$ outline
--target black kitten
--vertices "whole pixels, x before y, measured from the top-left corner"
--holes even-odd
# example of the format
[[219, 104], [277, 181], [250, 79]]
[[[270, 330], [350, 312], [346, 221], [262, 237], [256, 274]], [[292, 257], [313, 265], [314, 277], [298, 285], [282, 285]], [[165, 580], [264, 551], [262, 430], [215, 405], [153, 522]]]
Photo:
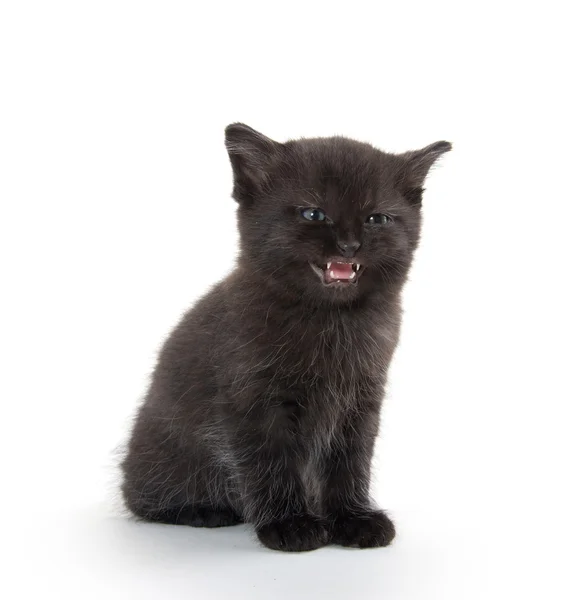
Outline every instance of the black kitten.
[[392, 521], [369, 500], [370, 466], [388, 366], [397, 342], [401, 317], [400, 294], [419, 238], [423, 182], [434, 161], [452, 146], [440, 141], [421, 150], [395, 156], [345, 138], [310, 139], [277, 143], [241, 123], [226, 129], [226, 143], [234, 173], [234, 197], [237, 201], [241, 248], [236, 270], [190, 309], [164, 345], [145, 402], [139, 410], [124, 464], [123, 492], [128, 509], [145, 520], [214, 528], [244, 522], [253, 524], [261, 542], [271, 548], [290, 551], [311, 550], [330, 543], [363, 547], [387, 546], [395, 536]]

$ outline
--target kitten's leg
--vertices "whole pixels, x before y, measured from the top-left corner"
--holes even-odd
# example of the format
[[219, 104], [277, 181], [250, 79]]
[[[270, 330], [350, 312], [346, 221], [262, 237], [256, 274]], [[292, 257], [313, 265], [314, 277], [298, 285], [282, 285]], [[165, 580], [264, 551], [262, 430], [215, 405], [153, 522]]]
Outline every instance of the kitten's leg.
[[384, 512], [373, 508], [369, 496], [370, 470], [375, 438], [378, 426], [378, 413], [355, 415], [349, 417], [341, 430], [340, 435], [329, 456], [325, 468], [326, 479], [323, 501], [325, 511], [331, 525], [332, 543], [363, 548], [386, 546], [390, 544], [395, 534], [394, 525]]
[[131, 512], [142, 520], [198, 527], [219, 527], [239, 524], [244, 522], [237, 505], [230, 496], [227, 484], [228, 473], [201, 448], [192, 447], [189, 451], [178, 452], [176, 448], [169, 445], [169, 434], [158, 430], [152, 425], [149, 441], [145, 441], [137, 433], [131, 440], [128, 453], [122, 465], [123, 474], [122, 491], [126, 505]]
[[245, 520], [253, 524], [259, 539], [265, 546], [278, 550], [295, 552], [313, 550], [329, 543], [329, 532], [324, 520], [310, 513], [301, 474], [300, 464], [304, 459], [303, 450], [296, 434], [296, 428], [288, 414], [289, 409], [277, 400], [260, 411], [253, 411], [241, 418], [235, 430], [234, 443], [235, 462]]
[[228, 498], [222, 499], [218, 497], [213, 499], [206, 495], [204, 491], [192, 490], [182, 481], [172, 483], [169, 487], [158, 484], [157, 480], [153, 481], [153, 473], [147, 481], [137, 476], [136, 470], [131, 481], [128, 476], [123, 486], [123, 491], [126, 505], [133, 514], [143, 520], [148, 521], [197, 527], [222, 527], [243, 523], [243, 518], [230, 504]]

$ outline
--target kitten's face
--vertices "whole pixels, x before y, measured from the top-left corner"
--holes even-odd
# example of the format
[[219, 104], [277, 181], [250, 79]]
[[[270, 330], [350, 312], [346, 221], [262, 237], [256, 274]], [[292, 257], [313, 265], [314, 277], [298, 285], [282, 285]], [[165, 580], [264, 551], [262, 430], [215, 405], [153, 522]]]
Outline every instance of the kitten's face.
[[435, 159], [451, 147], [446, 143], [438, 143], [419, 153], [396, 156], [379, 151], [368, 145], [342, 138], [303, 140], [279, 144], [243, 125], [234, 125], [227, 128], [227, 144], [235, 176], [235, 198], [240, 202], [239, 219], [242, 248], [241, 264], [275, 288], [312, 301], [348, 302], [368, 293], [403, 281], [409, 268], [420, 231], [420, 198], [424, 176]]

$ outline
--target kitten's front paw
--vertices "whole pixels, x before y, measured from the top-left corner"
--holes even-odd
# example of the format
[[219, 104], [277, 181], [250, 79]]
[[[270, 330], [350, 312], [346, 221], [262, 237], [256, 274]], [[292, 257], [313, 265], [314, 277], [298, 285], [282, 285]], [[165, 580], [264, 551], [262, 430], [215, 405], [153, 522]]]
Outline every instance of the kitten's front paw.
[[284, 551], [297, 552], [313, 550], [329, 544], [329, 533], [327, 528], [321, 520], [310, 515], [296, 515], [280, 521], [276, 521], [258, 528], [257, 533], [259, 540], [269, 548]]
[[362, 548], [381, 547], [389, 545], [395, 536], [395, 529], [392, 521], [381, 511], [370, 511], [362, 514], [355, 514], [341, 515], [336, 518], [332, 526], [332, 543], [344, 546], [350, 546]]

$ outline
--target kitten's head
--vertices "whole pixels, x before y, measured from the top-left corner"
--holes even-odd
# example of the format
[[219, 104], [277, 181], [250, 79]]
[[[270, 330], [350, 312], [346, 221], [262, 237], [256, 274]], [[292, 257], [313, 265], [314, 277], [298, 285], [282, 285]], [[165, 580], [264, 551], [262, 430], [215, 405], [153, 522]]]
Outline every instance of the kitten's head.
[[243, 124], [233, 124], [226, 128], [226, 143], [234, 174], [234, 197], [239, 204], [239, 225], [241, 236], [241, 266], [249, 271], [252, 278], [290, 295], [315, 301], [349, 302], [371, 292], [403, 283], [419, 238], [421, 217], [420, 210], [424, 180], [430, 168], [441, 155], [452, 148], [448, 142], [437, 142], [421, 150], [396, 155], [383, 152], [367, 144], [340, 137], [307, 139], [278, 143]]

